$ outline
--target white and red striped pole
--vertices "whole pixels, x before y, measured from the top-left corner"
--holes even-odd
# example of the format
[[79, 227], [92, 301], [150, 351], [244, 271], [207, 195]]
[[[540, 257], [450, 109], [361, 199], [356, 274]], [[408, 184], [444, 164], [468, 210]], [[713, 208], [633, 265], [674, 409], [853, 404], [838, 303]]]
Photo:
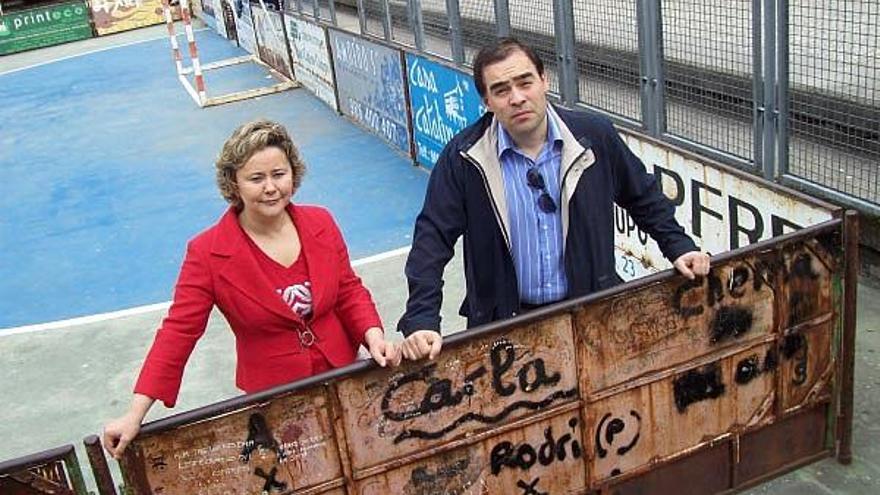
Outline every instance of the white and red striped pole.
[[181, 15], [187, 40], [189, 47], [190, 56], [192, 61], [193, 71], [196, 89], [199, 95], [200, 103], [204, 104], [207, 98], [203, 76], [196, 43], [194, 38], [194, 34], [191, 22], [191, 14], [189, 0], [180, 0]]
[[168, 32], [171, 45], [173, 58], [176, 65], [177, 73], [179, 75], [183, 75], [184, 73], [182, 65], [182, 59], [175, 30], [171, 9], [169, 4], [169, 0], [162, 0], [164, 15]]

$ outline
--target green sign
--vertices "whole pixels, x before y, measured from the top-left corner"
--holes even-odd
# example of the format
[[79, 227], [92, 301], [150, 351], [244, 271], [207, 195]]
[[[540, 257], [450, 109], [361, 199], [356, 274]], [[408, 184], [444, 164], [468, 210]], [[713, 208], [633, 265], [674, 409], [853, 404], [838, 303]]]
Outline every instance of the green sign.
[[92, 30], [90, 25], [88, 8], [84, 2], [80, 1], [55, 4], [33, 9], [11, 13], [0, 17], [0, 55], [8, 54], [92, 37]]

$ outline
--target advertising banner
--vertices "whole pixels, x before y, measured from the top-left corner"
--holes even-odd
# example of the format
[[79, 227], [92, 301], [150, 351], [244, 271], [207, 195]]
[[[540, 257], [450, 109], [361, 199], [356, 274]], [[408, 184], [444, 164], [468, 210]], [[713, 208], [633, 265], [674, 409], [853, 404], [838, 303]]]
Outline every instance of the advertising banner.
[[267, 11], [258, 5], [252, 5], [252, 11], [259, 55], [260, 59], [289, 78], [293, 79], [293, 73], [284, 36], [284, 30], [282, 16], [278, 11]]
[[236, 30], [240, 48], [241, 47], [251, 54], [257, 54], [257, 44], [252, 20], [251, 7], [247, 0], [234, 0], [233, 4], [236, 16]]
[[89, 0], [96, 31], [99, 36], [163, 23], [165, 22], [161, 0]]
[[2, 55], [84, 39], [92, 37], [92, 33], [88, 13], [88, 9], [83, 1], [72, 1], [11, 13], [0, 17], [0, 55]]
[[327, 40], [324, 29], [318, 25], [285, 13], [285, 18], [289, 43], [295, 69], [296, 78], [302, 85], [335, 110], [338, 110], [333, 82], [333, 76]]
[[192, 4], [193, 10], [193, 14], [204, 22], [209, 27], [217, 31], [217, 21], [214, 9], [213, 0], [195, 0]]
[[209, 3], [212, 5], [212, 9], [215, 15], [215, 23], [214, 27], [217, 33], [225, 38], [229, 39], [226, 27], [226, 22], [228, 22], [225, 14], [231, 14], [232, 10], [228, 3], [225, 11], [223, 4], [229, 0], [203, 0], [204, 3]]
[[486, 111], [471, 77], [422, 57], [407, 53], [406, 58], [410, 100], [412, 113], [413, 136], [416, 146], [416, 158], [419, 164], [429, 167], [433, 166], [446, 143], [457, 133], [476, 120]]
[[410, 154], [410, 142], [401, 56], [398, 51], [334, 30], [330, 30], [330, 40], [333, 51], [333, 56], [340, 110], [351, 118], [369, 129], [403, 152]]
[[[833, 207], [815, 201], [773, 184], [763, 182], [718, 164], [654, 141], [631, 132], [621, 131], [621, 135], [629, 147], [644, 163], [649, 172], [658, 177], [663, 190], [676, 206], [675, 217], [702, 250], [717, 254], [832, 219]], [[617, 273], [626, 281], [672, 267], [663, 256], [656, 242], [637, 227], [632, 217], [620, 207], [614, 206], [615, 241]]]

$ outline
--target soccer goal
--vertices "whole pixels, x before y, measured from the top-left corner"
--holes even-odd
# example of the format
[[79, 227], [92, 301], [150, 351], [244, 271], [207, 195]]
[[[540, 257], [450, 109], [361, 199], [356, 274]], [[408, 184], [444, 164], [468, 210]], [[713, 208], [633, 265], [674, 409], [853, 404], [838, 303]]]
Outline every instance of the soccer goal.
[[[299, 83], [290, 79], [259, 59], [257, 55], [251, 54], [230, 58], [205, 64], [200, 63], [198, 49], [192, 25], [192, 15], [189, 0], [180, 0], [180, 16], [183, 24], [189, 57], [189, 65], [185, 65], [183, 55], [180, 47], [169, 0], [162, 0], [164, 13], [174, 61], [179, 80], [187, 92], [200, 107], [213, 106], [275, 93], [298, 87]], [[243, 63], [255, 63], [266, 69], [276, 82], [270, 85], [253, 88], [221, 95], [209, 95], [205, 82], [204, 72]]]

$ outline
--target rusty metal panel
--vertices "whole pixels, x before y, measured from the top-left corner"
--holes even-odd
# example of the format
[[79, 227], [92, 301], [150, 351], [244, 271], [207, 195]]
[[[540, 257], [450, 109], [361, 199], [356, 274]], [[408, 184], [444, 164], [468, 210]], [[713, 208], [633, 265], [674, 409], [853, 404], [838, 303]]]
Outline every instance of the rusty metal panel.
[[198, 422], [175, 429], [139, 438], [132, 446], [132, 454], [126, 456], [122, 465], [127, 485], [132, 486], [135, 494], [179, 494], [206, 495], [234, 493], [241, 495], [283, 492], [300, 489], [304, 493], [323, 493], [342, 484], [342, 472], [326, 395], [322, 387], [298, 394], [280, 397], [266, 404], [260, 404], [204, 422]]
[[74, 495], [74, 490], [68, 482], [63, 460], [57, 460], [43, 465], [31, 467], [17, 472], [0, 475], [0, 494], [7, 495]]
[[731, 445], [729, 441], [724, 441], [664, 465], [660, 465], [640, 477], [632, 478], [610, 485], [606, 492], [612, 495], [654, 495], [658, 494], [697, 495], [722, 492], [732, 486], [731, 473]]
[[581, 430], [583, 423], [577, 410], [575, 409], [469, 445], [377, 474], [357, 484], [355, 492], [362, 495], [385, 495], [389, 493], [407, 495], [461, 494], [499, 494], [582, 493], [586, 487], [583, 458], [584, 454]]
[[628, 291], [594, 304], [581, 307], [574, 312], [575, 328], [583, 335], [584, 345], [578, 348], [584, 367], [581, 384], [583, 390], [592, 394], [651, 372], [687, 362], [725, 347], [764, 339], [774, 331], [774, 288], [766, 282], [760, 270], [759, 257], [748, 257], [741, 260], [714, 267], [709, 276], [692, 281], [681, 279], [674, 282], [648, 286], [636, 291]]
[[363, 471], [408, 456], [418, 455], [449, 442], [493, 429], [520, 418], [577, 399], [577, 383], [570, 315], [565, 314], [514, 328], [500, 336], [490, 336], [471, 341], [467, 347], [443, 354], [433, 363], [405, 367], [401, 370], [378, 370], [339, 384], [339, 395], [346, 398], [341, 403], [352, 466], [356, 478], [364, 477]]
[[845, 420], [831, 414], [851, 391], [841, 390], [838, 374], [843, 346], [841, 313], [843, 276], [842, 222], [838, 220], [716, 258], [709, 276], [690, 282], [672, 272], [451, 337], [437, 360], [406, 363], [398, 369], [382, 369], [363, 363], [295, 384], [173, 421], [146, 426], [127, 452], [122, 464], [129, 493], [195, 494], [330, 493], [362, 494], [627, 493], [713, 493], [737, 488], [829, 454]]
[[[766, 342], [718, 360], [705, 363], [693, 368], [681, 370], [657, 380], [607, 397], [586, 405], [585, 414], [594, 446], [591, 457], [593, 481], [600, 484], [615, 476], [624, 476], [643, 473], [653, 463], [666, 461], [745, 429], [758, 427], [772, 420], [776, 365], [765, 357], [773, 354], [773, 344]], [[743, 365], [756, 360], [755, 374], [743, 375]]]
[[802, 412], [782, 420], [768, 427], [745, 435], [741, 438], [739, 458], [737, 465], [738, 480], [743, 483], [754, 479], [776, 474], [778, 470], [813, 460], [827, 448], [824, 444], [827, 422], [828, 406], [819, 406]]

